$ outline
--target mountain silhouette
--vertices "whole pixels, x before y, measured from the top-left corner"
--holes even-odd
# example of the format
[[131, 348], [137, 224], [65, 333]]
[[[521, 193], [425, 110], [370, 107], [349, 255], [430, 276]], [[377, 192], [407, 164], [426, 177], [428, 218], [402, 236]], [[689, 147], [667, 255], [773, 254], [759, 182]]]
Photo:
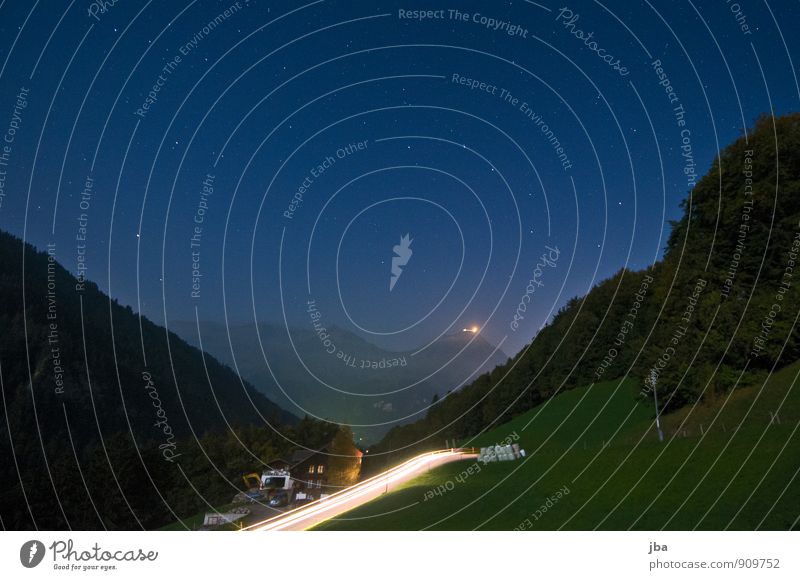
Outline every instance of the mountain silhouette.
[[434, 396], [443, 397], [507, 360], [507, 356], [480, 335], [464, 332], [444, 336], [420, 351], [393, 352], [383, 349], [340, 327], [332, 326], [328, 331], [337, 353], [328, 353], [313, 330], [268, 324], [232, 325], [227, 330], [224, 324], [206, 321], [200, 323], [200, 337], [197, 322], [174, 321], [168, 326], [188, 342], [199, 346], [201, 338], [203, 348], [228, 365], [238, 370], [241, 376], [282, 407], [298, 415], [308, 414], [335, 422], [355, 424], [354, 431], [363, 442], [378, 438], [395, 424], [412, 421], [424, 415]]

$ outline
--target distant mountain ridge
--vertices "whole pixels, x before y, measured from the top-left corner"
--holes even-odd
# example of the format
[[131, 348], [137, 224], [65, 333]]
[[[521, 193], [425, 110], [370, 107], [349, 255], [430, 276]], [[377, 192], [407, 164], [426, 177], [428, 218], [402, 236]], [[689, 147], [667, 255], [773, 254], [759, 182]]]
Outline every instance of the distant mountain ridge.
[[[440, 338], [421, 351], [394, 352], [383, 349], [344, 329], [334, 326], [327, 330], [332, 347], [326, 347], [312, 328], [286, 328], [275, 324], [260, 324], [257, 333], [255, 324], [230, 326], [230, 341], [224, 324], [206, 321], [199, 323], [203, 348], [228, 365], [239, 370], [242, 376], [283, 407], [297, 414], [309, 413], [332, 421], [359, 424], [382, 423], [374, 427], [353, 427], [360, 437], [371, 440], [381, 435], [397, 421], [405, 422], [423, 416], [434, 396], [441, 397], [506, 361], [508, 357], [479, 334], [461, 332]], [[172, 321], [168, 327], [191, 344], [200, 345], [196, 322]]]

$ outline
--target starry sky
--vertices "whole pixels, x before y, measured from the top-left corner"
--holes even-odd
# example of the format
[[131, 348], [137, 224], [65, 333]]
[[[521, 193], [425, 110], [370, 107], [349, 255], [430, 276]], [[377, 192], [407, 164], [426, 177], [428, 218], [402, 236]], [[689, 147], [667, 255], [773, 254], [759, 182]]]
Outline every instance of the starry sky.
[[[738, 14], [724, 1], [596, 2], [391, 2], [242, 0], [167, 2], [123, 0], [111, 3], [5, 0], [0, 5], [0, 132], [7, 136], [0, 227], [43, 249], [54, 243], [57, 259], [76, 275], [79, 271], [123, 304], [161, 324], [196, 319], [239, 324], [256, 321], [312, 329], [307, 304], [313, 299], [325, 327], [339, 326], [389, 350], [411, 349], [473, 324], [509, 355], [519, 351], [569, 298], [583, 294], [622, 267], [642, 269], [661, 257], [670, 226], [690, 188], [682, 147], [690, 143], [695, 172], [704, 175], [716, 154], [762, 114], [782, 114], [800, 109], [800, 93], [793, 63], [798, 58], [798, 2], [741, 3]], [[390, 291], [393, 250], [408, 233], [412, 251]], [[538, 281], [516, 329], [510, 325], [532, 278]]]

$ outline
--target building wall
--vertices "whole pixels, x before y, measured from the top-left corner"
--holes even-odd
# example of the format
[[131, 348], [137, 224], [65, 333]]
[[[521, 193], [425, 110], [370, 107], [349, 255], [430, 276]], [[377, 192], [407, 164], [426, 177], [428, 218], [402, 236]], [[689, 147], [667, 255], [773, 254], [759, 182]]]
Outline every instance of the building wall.
[[322, 454], [317, 454], [310, 457], [301, 463], [292, 468], [291, 474], [298, 486], [302, 486], [308, 492], [317, 496], [321, 493], [330, 493], [327, 489], [327, 477], [328, 467], [327, 456]]

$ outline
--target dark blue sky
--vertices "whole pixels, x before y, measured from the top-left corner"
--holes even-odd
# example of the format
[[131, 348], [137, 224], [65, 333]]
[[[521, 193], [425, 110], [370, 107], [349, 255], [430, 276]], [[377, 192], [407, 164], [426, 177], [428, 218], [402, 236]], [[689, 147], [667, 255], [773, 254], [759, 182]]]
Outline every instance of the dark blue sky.
[[[658, 258], [690, 185], [681, 146], [689, 144], [697, 175], [705, 174], [718, 149], [732, 141], [761, 114], [797, 111], [800, 97], [792, 59], [798, 58], [797, 2], [741, 3], [739, 18], [725, 1], [699, 2], [457, 2], [461, 17], [444, 3], [227, 1], [155, 2], [121, 0], [101, 14], [91, 2], [4, 1], [0, 6], [0, 130], [14, 129], [0, 205], [0, 226], [42, 248], [54, 241], [57, 258], [75, 273], [84, 243], [86, 276], [121, 302], [163, 324], [165, 319], [276, 322], [312, 328], [305, 304], [314, 299], [326, 325], [336, 324], [386, 348], [413, 348], [441, 334], [476, 324], [509, 354], [518, 351], [565, 301], [626, 266], [640, 270]], [[540, 268], [530, 303], [516, 330], [510, 324], [546, 247], [558, 249], [558, 261]], [[389, 286], [394, 245], [408, 232], [413, 252], [391, 292]], [[658, 83], [657, 59], [674, 94]], [[675, 108], [683, 106], [685, 126], [679, 126]], [[92, 195], [81, 204], [88, 177]], [[86, 241], [78, 240], [82, 216]], [[430, 11], [422, 21], [414, 10]]]

